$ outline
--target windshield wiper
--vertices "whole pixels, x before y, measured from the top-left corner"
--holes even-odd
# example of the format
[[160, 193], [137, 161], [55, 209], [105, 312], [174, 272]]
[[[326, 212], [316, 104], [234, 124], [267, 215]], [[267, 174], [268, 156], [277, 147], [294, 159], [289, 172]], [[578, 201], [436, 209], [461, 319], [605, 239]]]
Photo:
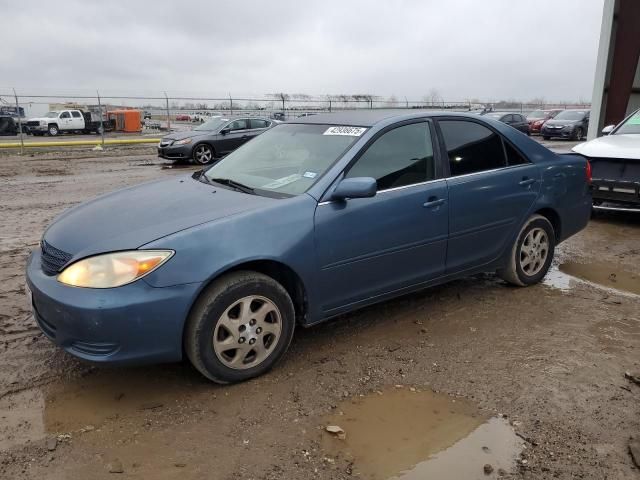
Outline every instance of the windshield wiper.
[[210, 178], [205, 175], [203, 175], [207, 180], [231, 187], [238, 191], [250, 194], [256, 194], [253, 188], [243, 184], [227, 178]]

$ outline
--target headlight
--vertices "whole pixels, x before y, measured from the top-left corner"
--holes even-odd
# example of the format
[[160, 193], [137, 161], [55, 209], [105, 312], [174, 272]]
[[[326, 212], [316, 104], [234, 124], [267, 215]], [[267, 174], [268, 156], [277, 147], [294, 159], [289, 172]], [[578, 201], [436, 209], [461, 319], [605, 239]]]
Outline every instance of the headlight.
[[152, 272], [166, 262], [175, 253], [170, 250], [135, 250], [98, 255], [80, 260], [65, 268], [57, 277], [58, 281], [64, 284], [77, 287], [96, 288], [109, 288], [118, 287], [132, 282]]
[[174, 142], [174, 145], [183, 145], [188, 144], [192, 142], [192, 139], [190, 138], [184, 138], [186, 139], [179, 140]]
[[40, 122], [40, 126], [41, 125], [45, 126], [47, 123], [45, 120], [41, 120]]

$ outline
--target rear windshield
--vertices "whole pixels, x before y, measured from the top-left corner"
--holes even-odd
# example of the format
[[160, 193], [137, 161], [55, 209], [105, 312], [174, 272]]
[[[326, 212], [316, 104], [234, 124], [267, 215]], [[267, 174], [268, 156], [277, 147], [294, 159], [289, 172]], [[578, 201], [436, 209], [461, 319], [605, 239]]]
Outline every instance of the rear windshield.
[[548, 113], [543, 110], [536, 110], [527, 115], [528, 120], [529, 119], [542, 119], [546, 118], [546, 114]]
[[312, 186], [334, 162], [367, 130], [360, 127], [343, 127], [327, 125], [299, 124], [280, 124], [246, 143], [209, 169], [205, 175], [210, 179], [229, 179], [254, 189], [256, 193], [271, 196], [282, 196], [299, 195]]

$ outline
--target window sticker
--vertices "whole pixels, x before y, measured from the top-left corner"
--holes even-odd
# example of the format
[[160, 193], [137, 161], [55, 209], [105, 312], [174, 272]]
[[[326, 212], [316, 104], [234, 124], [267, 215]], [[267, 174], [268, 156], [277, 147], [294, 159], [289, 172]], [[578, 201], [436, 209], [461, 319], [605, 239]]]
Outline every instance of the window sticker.
[[293, 174], [288, 176], [277, 179], [267, 184], [262, 186], [262, 188], [271, 189], [276, 189], [294, 182], [303, 177], [299, 174]]
[[322, 135], [332, 135], [351, 136], [360, 137], [367, 129], [362, 127], [340, 126], [335, 126], [333, 127], [329, 127]]
[[316, 172], [306, 171], [303, 175], [303, 177], [308, 178], [314, 179], [317, 175], [317, 173]]

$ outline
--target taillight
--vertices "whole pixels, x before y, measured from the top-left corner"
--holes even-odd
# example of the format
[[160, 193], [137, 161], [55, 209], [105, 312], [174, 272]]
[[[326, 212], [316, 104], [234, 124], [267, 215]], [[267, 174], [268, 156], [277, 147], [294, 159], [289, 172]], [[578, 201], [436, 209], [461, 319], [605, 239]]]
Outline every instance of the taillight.
[[590, 163], [587, 159], [586, 168], [586, 179], [588, 184], [591, 184], [592, 180], [592, 168]]

